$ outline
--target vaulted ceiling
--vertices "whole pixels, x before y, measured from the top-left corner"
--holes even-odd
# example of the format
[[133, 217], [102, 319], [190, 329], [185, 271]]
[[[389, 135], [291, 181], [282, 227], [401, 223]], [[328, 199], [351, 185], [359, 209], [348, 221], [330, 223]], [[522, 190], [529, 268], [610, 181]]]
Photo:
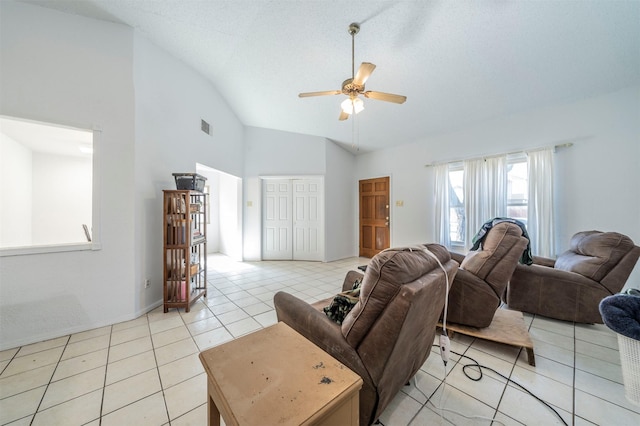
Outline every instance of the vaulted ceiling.
[[[245, 125], [327, 137], [350, 148], [355, 130], [361, 153], [412, 142], [497, 117], [564, 102], [570, 102], [640, 83], [640, 1], [582, 0], [511, 1], [507, 0], [406, 1], [228, 0], [20, 0], [58, 10], [129, 25], [209, 79]], [[407, 95], [407, 102], [400, 105], [364, 98], [365, 110], [355, 120], [337, 121], [344, 94], [300, 99], [299, 92], [339, 90], [343, 81], [351, 76], [351, 38], [347, 28], [352, 21], [360, 24], [361, 30], [355, 37], [355, 63], [370, 62], [378, 66], [366, 83], [365, 89]]]

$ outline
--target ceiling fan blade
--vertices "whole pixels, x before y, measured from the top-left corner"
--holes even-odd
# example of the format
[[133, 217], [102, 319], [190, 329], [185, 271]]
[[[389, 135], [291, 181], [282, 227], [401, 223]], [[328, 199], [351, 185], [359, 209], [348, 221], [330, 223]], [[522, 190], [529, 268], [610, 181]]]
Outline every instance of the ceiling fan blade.
[[335, 90], [331, 91], [326, 91], [314, 92], [300, 93], [298, 96], [302, 98], [305, 97], [319, 96], [332, 95], [337, 95], [343, 93], [339, 90]]
[[353, 80], [353, 83], [359, 85], [364, 85], [366, 81], [369, 77], [376, 67], [376, 65], [367, 62], [363, 62], [359, 68]]
[[339, 121], [343, 121], [348, 119], [350, 115], [343, 111], [342, 110], [339, 117]]
[[404, 103], [407, 99], [406, 96], [394, 94], [372, 91], [367, 91], [362, 94], [368, 98], [378, 100], [400, 104]]

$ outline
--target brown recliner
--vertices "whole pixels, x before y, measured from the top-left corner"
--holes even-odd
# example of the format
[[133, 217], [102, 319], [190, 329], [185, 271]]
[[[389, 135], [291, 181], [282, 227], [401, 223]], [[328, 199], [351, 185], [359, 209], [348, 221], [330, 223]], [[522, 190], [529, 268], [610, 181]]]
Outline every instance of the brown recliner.
[[586, 231], [575, 234], [571, 239], [570, 248], [559, 256], [556, 260], [540, 257], [534, 257], [534, 265], [518, 265], [508, 287], [506, 299], [509, 308], [562, 320], [584, 323], [603, 323], [598, 306], [602, 299], [620, 291], [624, 286], [640, 255], [640, 247], [634, 245], [633, 241], [627, 236], [614, 232]]
[[455, 323], [480, 328], [490, 326], [495, 313], [501, 304], [505, 290], [517, 264], [528, 244], [528, 238], [524, 237], [522, 229], [517, 224], [510, 222], [500, 222], [489, 229], [485, 237], [480, 250], [470, 252], [465, 256], [458, 253], [451, 253], [452, 258], [461, 263], [460, 267], [449, 293], [447, 318], [447, 322]]
[[378, 254], [371, 259], [364, 275], [354, 271], [348, 273], [343, 286], [343, 291], [350, 290], [356, 278], [363, 276], [359, 300], [340, 325], [330, 320], [321, 309], [333, 300], [329, 299], [311, 305], [287, 293], [280, 292], [273, 296], [278, 320], [284, 322], [359, 375], [364, 381], [359, 395], [360, 425], [365, 426], [373, 423], [399, 391], [422, 366], [430, 354], [436, 331], [436, 325], [444, 304], [446, 289], [445, 274], [433, 258], [423, 251], [424, 246], [435, 254], [447, 272], [450, 283], [457, 271], [458, 263], [452, 260], [445, 247], [435, 244], [414, 247], [389, 249]]

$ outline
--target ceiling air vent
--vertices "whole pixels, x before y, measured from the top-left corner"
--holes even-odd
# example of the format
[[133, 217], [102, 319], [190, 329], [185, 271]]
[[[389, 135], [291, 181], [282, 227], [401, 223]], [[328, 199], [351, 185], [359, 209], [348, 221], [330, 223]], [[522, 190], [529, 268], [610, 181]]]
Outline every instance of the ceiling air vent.
[[201, 130], [205, 133], [209, 135], [211, 135], [210, 130], [210, 124], [204, 120], [202, 118], [201, 121]]

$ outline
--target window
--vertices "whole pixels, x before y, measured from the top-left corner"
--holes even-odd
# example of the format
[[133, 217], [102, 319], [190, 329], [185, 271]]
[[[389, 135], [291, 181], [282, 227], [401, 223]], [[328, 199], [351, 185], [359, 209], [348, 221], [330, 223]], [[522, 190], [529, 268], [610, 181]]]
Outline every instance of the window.
[[464, 202], [463, 181], [464, 177], [463, 162], [455, 163], [449, 165], [449, 226], [450, 241], [452, 245], [464, 246], [465, 221]]
[[94, 131], [8, 117], [0, 117], [0, 186], [2, 197], [0, 208], [0, 254], [6, 255], [91, 248], [93, 221], [93, 163]]
[[532, 253], [539, 256], [551, 257], [555, 255], [554, 234], [554, 207], [553, 198], [554, 162], [553, 153], [556, 147], [544, 147], [520, 153], [465, 160], [460, 162], [434, 164], [435, 198], [434, 202], [435, 232], [436, 241], [448, 247], [468, 250], [473, 246], [472, 239], [486, 222], [496, 217], [509, 217], [520, 221], [526, 226], [530, 242]]
[[[507, 156], [507, 174], [506, 197], [506, 216], [520, 221], [527, 225], [528, 205], [528, 170], [526, 153]], [[465, 174], [463, 162], [449, 163], [448, 170], [449, 191], [448, 196], [448, 216], [450, 245], [455, 246], [465, 246], [466, 241], [465, 230], [467, 220], [465, 212], [464, 187]], [[488, 217], [484, 220], [489, 220], [493, 217]]]
[[528, 171], [526, 155], [520, 155], [507, 157], [507, 217], [515, 219], [527, 224], [528, 208]]

